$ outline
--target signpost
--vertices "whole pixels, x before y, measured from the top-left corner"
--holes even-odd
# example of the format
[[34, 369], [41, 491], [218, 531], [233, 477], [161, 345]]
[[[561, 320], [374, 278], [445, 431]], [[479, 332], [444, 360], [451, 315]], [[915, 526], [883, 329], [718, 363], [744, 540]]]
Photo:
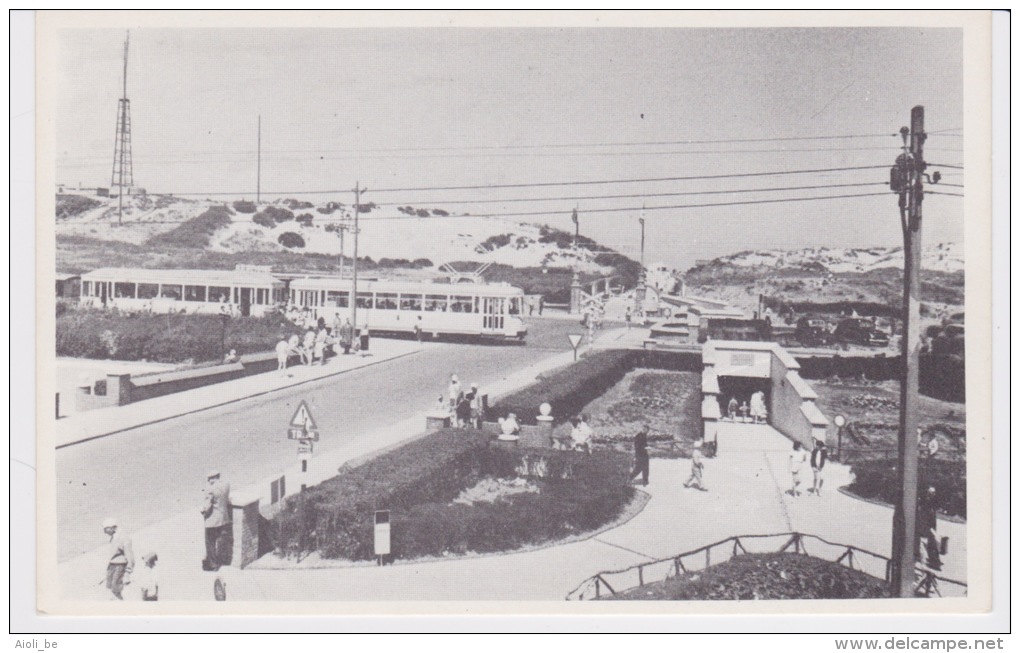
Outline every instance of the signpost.
[[583, 335], [575, 334], [568, 334], [568, 339], [572, 347], [574, 355], [574, 361], [577, 362], [577, 353], [578, 347], [583, 339]]
[[374, 552], [377, 557], [377, 564], [381, 566], [384, 564], [384, 557], [390, 555], [391, 550], [390, 529], [390, 510], [376, 510], [374, 516]]
[[298, 458], [301, 462], [301, 472], [307, 472], [308, 464], [314, 450], [313, 443], [319, 439], [319, 431], [306, 402], [302, 400], [292, 418], [288, 430], [288, 439], [298, 440]]

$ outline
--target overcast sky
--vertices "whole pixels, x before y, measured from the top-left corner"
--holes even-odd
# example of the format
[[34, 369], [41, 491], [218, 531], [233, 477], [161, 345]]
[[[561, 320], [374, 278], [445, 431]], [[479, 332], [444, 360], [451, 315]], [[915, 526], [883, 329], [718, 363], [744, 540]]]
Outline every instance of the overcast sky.
[[[887, 169], [709, 180], [469, 190], [387, 192], [383, 189], [657, 178], [892, 164], [900, 141], [892, 135], [907, 122], [912, 105], [925, 105], [929, 133], [926, 149], [928, 161], [962, 163], [962, 56], [959, 30], [885, 28], [740, 30], [623, 29], [133, 30], [129, 71], [135, 183], [151, 192], [255, 194], [256, 117], [262, 116], [262, 190], [289, 194], [352, 188], [356, 180], [370, 188], [366, 202], [441, 207], [473, 214], [558, 210], [558, 215], [519, 218], [570, 228], [569, 211], [578, 204], [583, 232], [629, 253], [637, 252], [639, 211], [595, 213], [594, 209], [638, 207], [642, 199], [628, 198], [509, 202], [504, 200], [603, 195], [644, 195], [648, 207], [880, 192], [882, 185], [760, 193], [665, 196], [653, 194], [884, 182]], [[806, 202], [647, 211], [648, 257], [681, 264], [738, 250], [771, 247], [900, 245], [895, 197], [885, 189], [884, 196]], [[123, 30], [67, 30], [58, 41], [57, 181], [90, 186], [110, 184], [124, 35]], [[926, 203], [926, 243], [962, 240], [962, 199], [933, 195]], [[758, 139], [849, 135], [856, 138], [696, 144], [688, 141]], [[352, 201], [350, 192], [310, 198]], [[486, 204], [444, 204], [467, 199], [493, 200]], [[962, 183], [960, 171], [948, 171], [947, 181]]]

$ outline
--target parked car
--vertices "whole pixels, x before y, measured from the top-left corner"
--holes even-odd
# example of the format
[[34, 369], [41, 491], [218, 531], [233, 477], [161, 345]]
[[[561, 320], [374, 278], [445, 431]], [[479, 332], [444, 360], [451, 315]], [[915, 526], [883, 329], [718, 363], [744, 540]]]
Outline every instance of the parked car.
[[797, 341], [806, 346], [810, 346], [823, 345], [828, 343], [830, 339], [830, 334], [828, 330], [828, 324], [825, 319], [818, 317], [804, 316], [797, 321], [795, 333], [795, 337]]
[[878, 330], [870, 320], [857, 318], [843, 319], [837, 327], [833, 335], [837, 341], [849, 344], [856, 344], [868, 346], [885, 347], [889, 345], [889, 339], [886, 334]]

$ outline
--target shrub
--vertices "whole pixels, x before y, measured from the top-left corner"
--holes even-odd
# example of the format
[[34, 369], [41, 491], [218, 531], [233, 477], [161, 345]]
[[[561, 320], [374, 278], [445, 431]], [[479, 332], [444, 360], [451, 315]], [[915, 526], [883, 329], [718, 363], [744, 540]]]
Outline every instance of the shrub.
[[505, 233], [491, 236], [479, 244], [480, 248], [487, 251], [504, 247], [509, 245], [513, 234]]
[[314, 204], [310, 202], [293, 199], [287, 199], [283, 200], [283, 204], [289, 208], [293, 210], [309, 209], [314, 207]]
[[[936, 510], [941, 513], [957, 517], [966, 518], [967, 514], [966, 491], [966, 463], [962, 461], [951, 461], [927, 458], [920, 458], [918, 470], [918, 488], [922, 489], [932, 486], [936, 488]], [[852, 463], [851, 470], [855, 478], [847, 488], [856, 495], [890, 504], [894, 504], [897, 499], [897, 470], [894, 462], [887, 460], [862, 460]]]
[[78, 215], [101, 205], [101, 202], [91, 198], [80, 195], [66, 194], [58, 194], [56, 198], [56, 220], [66, 219]]
[[197, 216], [186, 221], [169, 231], [150, 238], [147, 244], [152, 246], [165, 247], [177, 247], [195, 249], [203, 249], [208, 246], [211, 236], [218, 230], [229, 225], [231, 221], [229, 211], [226, 206], [214, 206]]
[[436, 216], [449, 216], [449, 212], [446, 211], [441, 209], [432, 209], [432, 214]]
[[[303, 542], [314, 544], [325, 558], [369, 559], [373, 557], [372, 513], [377, 509], [390, 509], [394, 555], [404, 559], [455, 553], [507, 550], [599, 527], [617, 516], [633, 495], [628, 480], [629, 456], [610, 453], [590, 455], [544, 449], [511, 449], [490, 445], [490, 437], [471, 430], [443, 429], [385, 454], [303, 493], [303, 499], [291, 498], [274, 520], [278, 550], [292, 550]], [[544, 475], [530, 478], [541, 486], [541, 492], [502, 498], [491, 504], [451, 504], [453, 498], [485, 476], [517, 477], [524, 457], [544, 460]], [[538, 473], [534, 463], [528, 468]]]
[[255, 203], [250, 201], [244, 200], [234, 201], [233, 206], [234, 210], [240, 213], [247, 213], [249, 214], [257, 212], [257, 207]]
[[316, 209], [320, 214], [328, 215], [344, 207], [344, 204], [337, 202], [333, 202], [331, 201], [323, 206]]
[[552, 407], [552, 415], [561, 420], [580, 413], [584, 406], [600, 396], [617, 383], [633, 368], [638, 353], [627, 350], [607, 350], [596, 352], [583, 358], [578, 362], [554, 373], [538, 382], [502, 398], [493, 404], [492, 409], [494, 415], [504, 416], [513, 411], [522, 423], [534, 424], [541, 404], [547, 401]]
[[252, 218], [253, 222], [261, 226], [266, 228], [271, 229], [277, 225], [274, 219], [262, 213], [257, 213]]
[[229, 319], [225, 327], [219, 315], [195, 314], [125, 314], [118, 311], [75, 307], [68, 309], [56, 319], [56, 354], [62, 356], [138, 361], [142, 360], [172, 363], [218, 361], [222, 358], [221, 337], [226, 350], [235, 349], [241, 355], [272, 350], [281, 334], [293, 332], [294, 328], [282, 315], [272, 314], [262, 317], [241, 317]]
[[309, 213], [305, 213], [300, 215], [295, 218], [296, 222], [306, 227], [311, 225], [313, 220], [313, 216]]
[[425, 218], [430, 216], [428, 209], [418, 209], [415, 213], [417, 217]]
[[305, 243], [304, 239], [300, 234], [293, 232], [285, 232], [278, 237], [279, 244], [289, 249], [294, 248], [301, 248], [305, 247]]
[[419, 269], [427, 268], [431, 268], [434, 264], [430, 259], [426, 258], [417, 258], [412, 263], [412, 267]]

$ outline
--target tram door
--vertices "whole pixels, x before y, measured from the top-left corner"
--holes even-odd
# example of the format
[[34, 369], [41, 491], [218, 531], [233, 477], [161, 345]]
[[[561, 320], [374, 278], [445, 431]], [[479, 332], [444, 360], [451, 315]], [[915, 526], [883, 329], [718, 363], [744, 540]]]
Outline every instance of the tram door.
[[501, 331], [504, 329], [504, 298], [492, 297], [483, 297], [483, 329]]
[[240, 288], [240, 314], [243, 316], [249, 316], [251, 309], [253, 288]]

